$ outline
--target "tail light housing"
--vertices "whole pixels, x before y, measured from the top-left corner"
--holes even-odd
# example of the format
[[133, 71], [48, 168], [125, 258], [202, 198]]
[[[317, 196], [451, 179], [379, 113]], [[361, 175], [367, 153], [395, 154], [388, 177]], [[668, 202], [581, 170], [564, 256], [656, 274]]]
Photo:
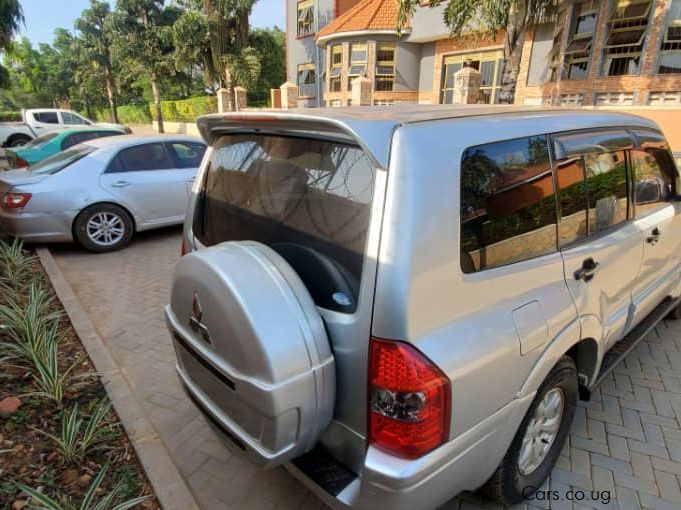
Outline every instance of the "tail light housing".
[[15, 160], [16, 169], [17, 168], [26, 168], [29, 166], [28, 162], [24, 159], [20, 157], [17, 156]]
[[372, 446], [396, 456], [410, 459], [422, 456], [446, 442], [449, 436], [451, 408], [451, 383], [442, 371], [430, 360], [413, 346], [403, 342], [372, 338], [370, 343], [369, 366], [369, 441]]
[[29, 201], [32, 195], [28, 193], [8, 192], [3, 195], [2, 200], [2, 207], [6, 209], [16, 209], [25, 207]]

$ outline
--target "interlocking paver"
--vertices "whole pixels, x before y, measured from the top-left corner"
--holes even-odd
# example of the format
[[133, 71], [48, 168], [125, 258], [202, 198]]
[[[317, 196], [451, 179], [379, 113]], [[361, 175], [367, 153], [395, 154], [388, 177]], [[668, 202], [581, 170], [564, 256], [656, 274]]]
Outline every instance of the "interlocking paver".
[[[205, 509], [320, 509], [325, 506], [282, 468], [262, 472], [236, 451], [223, 444], [183, 393], [174, 372], [174, 356], [161, 308], [168, 302], [173, 266], [179, 258], [180, 238], [178, 228], [137, 236], [128, 249], [111, 254], [93, 255], [69, 246], [52, 249], [58, 264], [114, 359], [142, 404], [143, 409], [199, 504]], [[531, 500], [513, 508], [526, 510], [549, 507], [555, 510], [588, 508], [634, 510], [638, 508], [654, 509], [681, 508], [681, 322], [668, 321], [659, 325], [593, 393], [591, 402], [579, 404], [568, 441], [551, 476], [542, 489], [556, 491], [562, 499], [550, 501]], [[443, 510], [498, 508], [477, 494], [465, 494], [442, 505]], [[583, 489], [588, 500], [570, 501], [564, 497], [572, 489]], [[592, 491], [609, 491], [610, 501], [588, 499]]]

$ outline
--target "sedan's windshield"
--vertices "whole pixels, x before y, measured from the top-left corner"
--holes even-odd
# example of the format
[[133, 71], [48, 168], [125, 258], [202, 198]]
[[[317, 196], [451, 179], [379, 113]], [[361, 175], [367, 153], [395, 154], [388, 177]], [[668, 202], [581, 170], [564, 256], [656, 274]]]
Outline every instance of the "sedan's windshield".
[[94, 147], [83, 145], [79, 145], [66, 150], [29, 167], [29, 171], [36, 174], [41, 174], [52, 175], [62, 170], [87, 155], [96, 150]]
[[55, 138], [59, 133], [48, 133], [36, 138], [30, 142], [26, 144], [23, 148], [39, 149], [41, 148], [50, 141]]

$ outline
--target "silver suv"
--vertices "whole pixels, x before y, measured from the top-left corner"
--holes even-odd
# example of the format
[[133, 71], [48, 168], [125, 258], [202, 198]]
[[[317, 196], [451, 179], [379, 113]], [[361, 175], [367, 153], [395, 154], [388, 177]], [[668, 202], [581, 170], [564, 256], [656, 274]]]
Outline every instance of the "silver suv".
[[654, 122], [619, 113], [494, 107], [398, 107], [313, 110], [301, 112], [210, 115], [197, 122], [209, 146], [197, 179], [184, 232], [185, 255], [177, 265], [167, 317], [177, 356], [177, 371], [186, 391], [223, 437], [263, 466], [284, 465], [327, 503], [348, 507], [406, 509], [435, 507], [462, 491], [482, 487], [505, 505], [518, 502], [546, 479], [563, 446], [579, 399], [588, 399], [591, 391], [661, 318], [679, 316], [681, 232], [679, 176], [665, 139]]

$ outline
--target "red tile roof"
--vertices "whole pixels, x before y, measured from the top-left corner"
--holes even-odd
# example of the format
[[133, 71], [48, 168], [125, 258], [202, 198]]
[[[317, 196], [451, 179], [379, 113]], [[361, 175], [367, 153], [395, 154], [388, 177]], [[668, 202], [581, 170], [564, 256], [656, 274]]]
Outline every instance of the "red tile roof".
[[317, 35], [317, 39], [339, 33], [361, 31], [388, 30], [397, 30], [397, 19], [399, 7], [398, 0], [363, 0], [318, 31]]

